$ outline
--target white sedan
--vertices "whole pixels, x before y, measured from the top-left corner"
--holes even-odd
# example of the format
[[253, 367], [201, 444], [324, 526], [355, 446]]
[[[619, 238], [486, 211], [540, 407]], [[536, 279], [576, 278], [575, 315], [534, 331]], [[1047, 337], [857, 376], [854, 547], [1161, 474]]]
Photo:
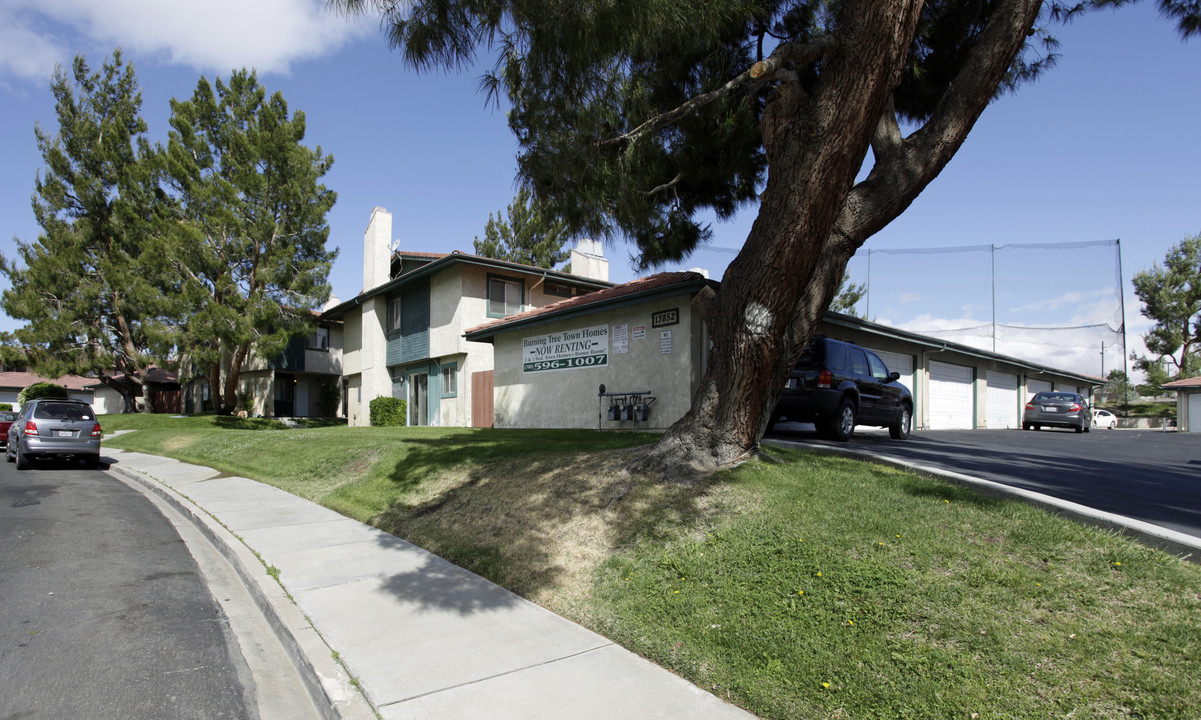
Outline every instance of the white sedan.
[[1117, 427], [1117, 419], [1115, 415], [1105, 410], [1096, 410], [1093, 415], [1092, 422], [1093, 427], [1113, 429]]

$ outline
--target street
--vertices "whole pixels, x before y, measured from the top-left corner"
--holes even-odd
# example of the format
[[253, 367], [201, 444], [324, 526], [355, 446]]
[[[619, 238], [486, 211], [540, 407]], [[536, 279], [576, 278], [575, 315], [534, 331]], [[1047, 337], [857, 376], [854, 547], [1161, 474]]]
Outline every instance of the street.
[[260, 716], [255, 680], [230, 629], [230, 623], [177, 530], [148, 498], [105, 473], [63, 463], [44, 463], [22, 473], [6, 462], [0, 469], [0, 685], [0, 718], [252, 718]]
[[[1201, 433], [1164, 432], [1149, 430], [1097, 430], [1079, 435], [1069, 430], [1022, 431], [1016, 430], [915, 431], [907, 441], [895, 441], [873, 428], [857, 428], [855, 436], [841, 447], [969, 475], [1063, 499], [1103, 511], [1140, 520], [1201, 538]], [[781, 424], [767, 440], [804, 445], [837, 445], [820, 439], [803, 424]]]

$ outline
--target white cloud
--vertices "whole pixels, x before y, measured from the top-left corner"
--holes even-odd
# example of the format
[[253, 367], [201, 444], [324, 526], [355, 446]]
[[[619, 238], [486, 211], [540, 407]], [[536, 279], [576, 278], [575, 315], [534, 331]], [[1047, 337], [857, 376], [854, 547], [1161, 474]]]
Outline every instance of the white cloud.
[[922, 297], [914, 293], [905, 292], [901, 294], [899, 298], [899, 302], [904, 303], [920, 302], [923, 301]]
[[4, 6], [0, 8], [0, 84], [9, 85], [10, 79], [41, 84], [48, 84], [55, 65], [67, 59], [67, 55], [63, 50], [65, 43], [44, 29], [39, 29], [37, 19]]
[[55, 62], [64, 62], [79, 52], [78, 44], [120, 47], [133, 54], [163, 56], [170, 62], [205, 72], [224, 73], [244, 66], [265, 73], [287, 73], [294, 63], [332, 53], [348, 42], [377, 30], [372, 18], [349, 18], [329, 10], [325, 0], [110, 0], [6, 0], [7, 7], [0, 16], [0, 73], [25, 80], [47, 80]]

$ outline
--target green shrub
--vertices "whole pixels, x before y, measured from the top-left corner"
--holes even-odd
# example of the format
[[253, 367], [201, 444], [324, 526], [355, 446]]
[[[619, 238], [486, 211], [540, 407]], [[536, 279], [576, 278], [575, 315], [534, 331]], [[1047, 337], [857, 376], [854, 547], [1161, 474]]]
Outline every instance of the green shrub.
[[0, 411], [12, 411], [13, 407], [11, 403], [0, 403]]
[[64, 399], [69, 398], [68, 391], [63, 387], [51, 382], [38, 382], [32, 384], [21, 390], [18, 396], [18, 403], [22, 405], [31, 400], [42, 397], [59, 398]]
[[371, 400], [369, 406], [370, 422], [371, 426], [403, 426], [407, 424], [406, 419], [407, 403], [403, 400], [394, 397], [380, 396]]

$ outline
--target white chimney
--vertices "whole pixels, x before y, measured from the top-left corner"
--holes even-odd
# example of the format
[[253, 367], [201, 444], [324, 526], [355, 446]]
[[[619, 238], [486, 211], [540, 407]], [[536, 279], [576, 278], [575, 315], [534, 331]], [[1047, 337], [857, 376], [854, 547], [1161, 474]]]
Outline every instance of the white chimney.
[[368, 291], [388, 282], [390, 273], [390, 264], [392, 225], [392, 215], [380, 206], [372, 209], [371, 219], [364, 235], [363, 274], [363, 290]]
[[572, 274], [596, 280], [608, 282], [609, 278], [609, 264], [603, 253], [603, 246], [600, 241], [588, 239], [581, 239], [576, 241], [575, 247], [571, 250], [570, 259]]
[[337, 296], [331, 293], [329, 299], [323, 304], [321, 308], [322, 312], [326, 311], [333, 307], [335, 307], [341, 303], [341, 299]]
[[693, 272], [702, 275], [705, 279], [709, 279], [710, 275], [709, 270], [704, 268], [698, 267], [689, 268], [689, 272]]

